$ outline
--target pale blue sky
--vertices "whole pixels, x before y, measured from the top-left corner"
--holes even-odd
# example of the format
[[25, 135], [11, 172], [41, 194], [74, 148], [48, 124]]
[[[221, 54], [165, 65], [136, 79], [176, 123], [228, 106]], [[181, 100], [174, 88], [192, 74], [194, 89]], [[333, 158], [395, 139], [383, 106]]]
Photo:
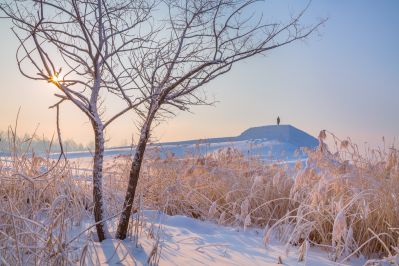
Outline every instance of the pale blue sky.
[[[163, 141], [237, 135], [248, 127], [275, 123], [275, 119], [279, 114], [284, 124], [291, 124], [314, 135], [322, 129], [327, 129], [334, 132], [341, 137], [350, 137], [360, 143], [367, 141], [372, 144], [378, 144], [384, 135], [389, 142], [399, 135], [399, 1], [383, 1], [347, 0], [313, 1], [304, 21], [310, 23], [315, 22], [317, 18], [329, 16], [329, 21], [321, 30], [321, 36], [315, 35], [305, 42], [301, 42], [275, 50], [265, 56], [259, 56], [235, 66], [231, 72], [207, 86], [208, 95], [219, 101], [214, 107], [197, 107], [191, 110], [195, 113], [181, 113], [156, 128], [154, 134], [157, 139]], [[48, 106], [55, 102], [50, 85], [25, 79], [19, 74], [15, 61], [16, 40], [9, 30], [9, 24], [0, 19], [0, 35], [2, 39], [0, 53], [0, 130], [4, 130], [14, 121], [19, 105], [22, 109], [20, 120], [20, 133], [31, 132], [40, 124], [38, 132], [50, 136], [54, 131], [54, 112], [48, 110]], [[72, 138], [80, 142], [89, 142], [91, 138], [90, 127], [83, 115], [71, 105], [65, 107], [62, 116], [62, 130], [65, 138]], [[274, 0], [259, 4], [267, 17], [282, 19], [291, 13], [306, 5], [306, 1], [288, 1]], [[108, 145], [118, 145], [128, 143], [135, 128], [132, 122], [134, 118], [128, 116], [113, 125], [107, 132], [110, 139]]]

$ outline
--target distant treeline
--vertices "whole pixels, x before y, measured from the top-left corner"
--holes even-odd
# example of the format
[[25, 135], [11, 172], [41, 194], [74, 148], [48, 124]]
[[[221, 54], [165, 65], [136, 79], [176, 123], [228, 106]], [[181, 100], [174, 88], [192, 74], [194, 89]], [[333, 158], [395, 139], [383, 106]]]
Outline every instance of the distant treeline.
[[[26, 134], [23, 136], [17, 136], [15, 140], [6, 132], [0, 130], [0, 153], [8, 153], [14, 149], [14, 141], [16, 146], [19, 151], [25, 151], [39, 153], [46, 153], [48, 152], [55, 153], [60, 151], [60, 146], [56, 137], [52, 141], [45, 137], [40, 137], [36, 135], [32, 135]], [[63, 147], [65, 151], [81, 151], [94, 148], [94, 144], [85, 145], [78, 143], [73, 140], [67, 139], [69, 140], [63, 140]]]

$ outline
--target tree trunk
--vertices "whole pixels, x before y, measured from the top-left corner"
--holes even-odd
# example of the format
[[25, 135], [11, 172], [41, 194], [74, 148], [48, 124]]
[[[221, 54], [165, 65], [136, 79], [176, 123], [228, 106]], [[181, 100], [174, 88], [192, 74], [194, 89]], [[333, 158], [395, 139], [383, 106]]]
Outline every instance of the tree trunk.
[[139, 176], [144, 154], [146, 147], [148, 141], [150, 128], [152, 119], [148, 122], [143, 126], [140, 137], [139, 142], [137, 145], [133, 161], [131, 167], [130, 171], [127, 191], [125, 197], [123, 208], [123, 211], [120, 217], [116, 234], [116, 238], [122, 240], [126, 238], [128, 227], [129, 221], [131, 214], [133, 204], [136, 190], [138, 182]]
[[103, 202], [102, 183], [103, 172], [102, 174], [103, 163], [104, 143], [103, 129], [102, 125], [97, 124], [93, 122], [93, 126], [95, 137], [95, 150], [93, 166], [93, 190], [94, 212], [94, 218], [96, 223], [96, 227], [98, 238], [100, 242], [106, 238], [105, 233], [106, 228], [104, 222], [99, 222], [103, 220], [103, 210], [104, 206]]

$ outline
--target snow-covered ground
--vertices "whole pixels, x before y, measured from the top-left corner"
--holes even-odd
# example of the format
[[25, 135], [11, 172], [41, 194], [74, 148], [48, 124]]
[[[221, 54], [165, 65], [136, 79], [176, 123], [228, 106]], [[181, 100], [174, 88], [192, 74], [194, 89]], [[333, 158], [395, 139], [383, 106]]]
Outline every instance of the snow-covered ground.
[[[154, 211], [144, 211], [144, 218], [146, 222], [136, 246], [134, 242], [129, 240], [119, 241], [110, 239], [103, 242], [93, 244], [96, 252], [92, 252], [93, 260], [98, 263], [112, 265], [145, 265], [154, 245], [159, 226], [161, 225], [159, 246], [160, 252], [159, 265], [238, 265], [242, 266], [251, 265], [278, 265], [279, 261], [286, 265], [362, 265], [365, 260], [358, 259], [349, 261], [343, 264], [329, 260], [327, 252], [313, 246], [306, 253], [302, 262], [298, 262], [299, 251], [297, 247], [285, 246], [273, 239], [267, 247], [263, 243], [263, 229], [248, 229], [244, 232], [242, 228], [236, 228], [220, 226], [210, 222], [205, 222], [182, 216], [170, 216]], [[148, 237], [149, 231], [153, 231], [153, 238]]]

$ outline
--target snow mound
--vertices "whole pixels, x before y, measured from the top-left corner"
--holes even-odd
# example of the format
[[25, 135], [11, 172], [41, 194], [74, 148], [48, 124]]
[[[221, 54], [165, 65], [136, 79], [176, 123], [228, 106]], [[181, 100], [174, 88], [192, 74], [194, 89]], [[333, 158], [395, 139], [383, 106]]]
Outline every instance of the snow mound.
[[274, 140], [280, 142], [291, 144], [297, 147], [303, 147], [314, 148], [318, 146], [318, 140], [312, 136], [290, 125], [270, 125], [268, 126], [255, 127], [245, 130], [240, 136], [236, 137], [238, 141], [239, 140], [247, 140], [264, 139], [270, 141]]

